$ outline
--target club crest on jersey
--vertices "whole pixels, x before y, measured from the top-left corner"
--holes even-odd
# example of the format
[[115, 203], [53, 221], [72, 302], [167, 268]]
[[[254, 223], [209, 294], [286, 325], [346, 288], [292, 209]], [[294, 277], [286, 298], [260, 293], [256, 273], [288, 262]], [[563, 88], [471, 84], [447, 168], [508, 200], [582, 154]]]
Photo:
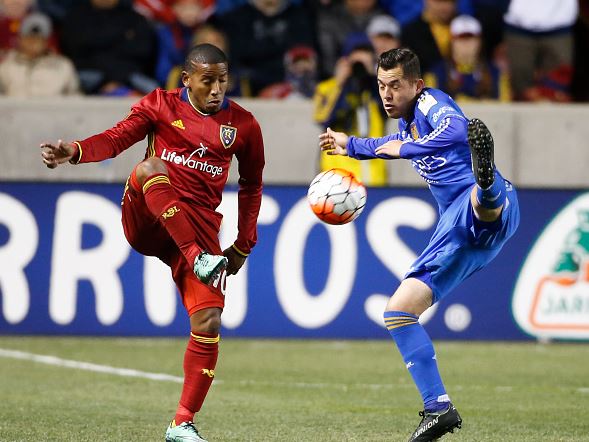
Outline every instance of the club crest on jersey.
[[223, 145], [226, 149], [230, 148], [235, 141], [237, 132], [237, 128], [230, 126], [224, 125], [220, 125], [220, 138]]
[[416, 126], [415, 123], [412, 123], [410, 129], [413, 140], [416, 140], [420, 138], [420, 136]]

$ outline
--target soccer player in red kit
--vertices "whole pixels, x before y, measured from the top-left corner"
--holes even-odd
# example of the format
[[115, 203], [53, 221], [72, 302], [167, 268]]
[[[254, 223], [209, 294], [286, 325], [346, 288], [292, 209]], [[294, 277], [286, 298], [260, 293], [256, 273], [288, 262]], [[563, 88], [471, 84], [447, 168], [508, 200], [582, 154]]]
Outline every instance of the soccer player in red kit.
[[[194, 414], [199, 411], [212, 382], [217, 359], [221, 314], [224, 304], [225, 277], [238, 272], [257, 240], [256, 229], [262, 194], [262, 172], [264, 165], [264, 150], [260, 127], [252, 114], [225, 97], [228, 77], [228, 65], [226, 55], [212, 44], [194, 46], [187, 56], [182, 77], [184, 87], [171, 91], [157, 89], [136, 103], [127, 117], [112, 128], [81, 141], [41, 144], [43, 161], [50, 169], [67, 162], [74, 164], [99, 161], [113, 157], [148, 136], [146, 158], [133, 169], [125, 187], [122, 203], [122, 223], [126, 237], [132, 247], [144, 255], [156, 256], [171, 267], [172, 275], [190, 319], [191, 332], [184, 360], [184, 385], [176, 414], [166, 432], [166, 441], [205, 441], [193, 424]], [[232, 246], [221, 252], [218, 238], [222, 216], [215, 211], [220, 202], [233, 155], [239, 161], [238, 236]]]

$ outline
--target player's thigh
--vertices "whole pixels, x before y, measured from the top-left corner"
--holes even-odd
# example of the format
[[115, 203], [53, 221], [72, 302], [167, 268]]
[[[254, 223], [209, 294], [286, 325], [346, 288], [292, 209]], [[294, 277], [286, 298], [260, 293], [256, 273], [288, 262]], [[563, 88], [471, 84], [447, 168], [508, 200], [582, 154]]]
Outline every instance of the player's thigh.
[[130, 245], [137, 251], [144, 255], [161, 257], [166, 263], [168, 260], [169, 250], [173, 243], [168, 233], [158, 220], [152, 215], [145, 204], [143, 194], [137, 191], [130, 186], [127, 186], [124, 193], [122, 203], [122, 223], [125, 236]]

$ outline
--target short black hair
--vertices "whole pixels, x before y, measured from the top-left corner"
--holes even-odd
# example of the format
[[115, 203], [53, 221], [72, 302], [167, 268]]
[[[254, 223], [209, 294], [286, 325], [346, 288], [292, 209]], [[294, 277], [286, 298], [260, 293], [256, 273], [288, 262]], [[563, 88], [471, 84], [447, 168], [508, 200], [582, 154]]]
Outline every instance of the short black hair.
[[415, 53], [411, 49], [405, 48], [399, 48], [386, 51], [379, 56], [377, 63], [378, 68], [382, 68], [384, 70], [390, 70], [400, 66], [403, 71], [403, 77], [412, 81], [418, 80], [421, 76], [421, 71], [419, 59]]
[[220, 49], [212, 44], [204, 43], [195, 46], [191, 48], [186, 57], [184, 65], [184, 70], [188, 72], [194, 71], [194, 64], [214, 64], [223, 63], [227, 64], [228, 62], [226, 54]]

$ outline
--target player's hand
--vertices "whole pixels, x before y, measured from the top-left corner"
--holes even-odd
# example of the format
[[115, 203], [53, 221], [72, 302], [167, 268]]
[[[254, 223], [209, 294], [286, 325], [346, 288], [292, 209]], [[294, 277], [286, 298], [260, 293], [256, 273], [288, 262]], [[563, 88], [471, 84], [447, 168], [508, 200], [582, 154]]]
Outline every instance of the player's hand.
[[44, 163], [47, 167], [53, 169], [62, 164], [71, 160], [76, 150], [75, 144], [71, 143], [66, 143], [59, 139], [57, 146], [49, 143], [44, 143], [40, 145], [42, 151], [41, 155]]
[[385, 155], [394, 158], [400, 158], [400, 149], [403, 142], [399, 140], [391, 140], [376, 148], [374, 152], [378, 155]]
[[319, 135], [319, 145], [322, 151], [325, 151], [329, 155], [340, 155], [347, 156], [347, 151], [346, 146], [348, 142], [349, 137], [345, 133], [332, 131], [328, 126], [327, 131]]
[[239, 271], [246, 261], [246, 257], [241, 255], [231, 246], [223, 251], [223, 254], [228, 260], [227, 268], [226, 269], [227, 275], [235, 275]]

